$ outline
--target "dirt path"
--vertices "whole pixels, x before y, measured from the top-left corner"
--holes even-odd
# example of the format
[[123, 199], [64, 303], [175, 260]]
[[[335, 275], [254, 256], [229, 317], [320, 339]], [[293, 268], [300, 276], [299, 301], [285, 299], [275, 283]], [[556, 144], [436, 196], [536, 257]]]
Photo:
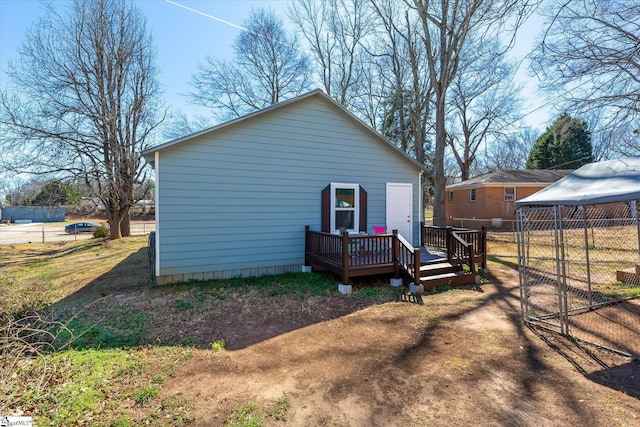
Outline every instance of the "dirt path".
[[[517, 277], [514, 270], [495, 271], [496, 280], [478, 290], [462, 290], [424, 297], [424, 305], [405, 303], [389, 303], [371, 306], [336, 319], [318, 322], [264, 340], [248, 339], [256, 344], [240, 347], [229, 341], [227, 350], [220, 352], [197, 350], [168, 383], [167, 391], [195, 398], [197, 424], [205, 426], [224, 425], [228, 419], [249, 408], [261, 408], [263, 425], [318, 426], [430, 426], [434, 425], [543, 426], [640, 425], [640, 365], [596, 351], [587, 351], [554, 336], [536, 334], [518, 322]], [[284, 398], [290, 407], [282, 417], [275, 409]], [[606, 385], [625, 387], [626, 394]]]

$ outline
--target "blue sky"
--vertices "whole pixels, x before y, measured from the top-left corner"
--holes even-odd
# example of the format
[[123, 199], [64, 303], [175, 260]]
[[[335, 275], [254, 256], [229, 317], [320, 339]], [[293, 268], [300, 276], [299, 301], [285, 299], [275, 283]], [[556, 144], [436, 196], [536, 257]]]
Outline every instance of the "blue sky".
[[[267, 6], [272, 8], [286, 20], [285, 14], [289, 1], [244, 1], [240, 0], [194, 1], [136, 0], [137, 4], [146, 17], [148, 28], [152, 30], [157, 51], [157, 65], [160, 71], [159, 79], [163, 87], [166, 103], [185, 112], [198, 110], [188, 105], [185, 98], [181, 94], [191, 90], [189, 84], [192, 74], [196, 72], [198, 63], [203, 61], [206, 55], [214, 57], [229, 57], [232, 51], [230, 47], [240, 30], [232, 26], [203, 15], [209, 15], [240, 26], [254, 8]], [[0, 68], [3, 72], [0, 76], [0, 87], [4, 88], [6, 81], [5, 71], [9, 60], [17, 58], [17, 51], [24, 38], [25, 31], [45, 13], [39, 0], [0, 0]], [[175, 3], [198, 11], [202, 14], [191, 11], [177, 5]], [[59, 3], [63, 6], [63, 0], [54, 0], [53, 4]]]
[[[178, 0], [136, 0], [137, 4], [148, 19], [148, 28], [152, 29], [157, 50], [157, 64], [160, 71], [159, 79], [163, 87], [166, 104], [187, 113], [198, 112], [197, 108], [187, 104], [186, 98], [180, 95], [190, 91], [189, 82], [199, 63], [208, 55], [215, 57], [229, 57], [231, 53], [231, 45], [240, 30], [232, 25], [227, 24], [213, 18], [224, 20], [232, 24], [241, 25], [248, 16], [252, 8], [267, 6], [272, 8], [283, 17], [283, 21], [289, 21], [285, 16], [289, 0], [233, 0], [194, 1]], [[5, 73], [9, 59], [17, 59], [17, 50], [23, 39], [26, 29], [44, 13], [39, 0], [0, 0], [0, 84], [3, 89], [6, 84]], [[518, 34], [516, 55], [522, 57], [531, 47], [540, 27], [540, 20], [532, 19]], [[528, 77], [523, 65], [518, 77], [523, 82], [528, 82], [523, 92], [526, 97], [524, 113], [531, 111], [543, 102], [535, 93], [535, 82]], [[526, 120], [530, 126], [536, 127], [542, 131], [548, 124], [548, 112], [544, 109], [526, 116]], [[63, 7], [63, 0], [53, 0], [53, 4], [59, 3]], [[176, 3], [200, 12], [191, 11], [177, 5]]]

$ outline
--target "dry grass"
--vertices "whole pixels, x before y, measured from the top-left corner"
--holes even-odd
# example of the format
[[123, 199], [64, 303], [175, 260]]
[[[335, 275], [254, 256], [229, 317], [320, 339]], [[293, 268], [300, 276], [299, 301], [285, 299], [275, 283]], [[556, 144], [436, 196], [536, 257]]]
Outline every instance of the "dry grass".
[[[38, 309], [64, 299], [90, 284], [94, 292], [105, 294], [124, 288], [141, 286], [146, 283], [146, 271], [140, 269], [139, 265], [146, 259], [146, 238], [141, 236], [115, 241], [95, 239], [64, 243], [9, 245], [0, 245], [0, 310], [6, 313], [14, 313], [27, 309]], [[120, 276], [115, 284], [108, 273], [117, 267]], [[130, 274], [121, 274], [127, 267], [136, 266]]]
[[[193, 400], [163, 391], [164, 382], [173, 377], [180, 364], [190, 356], [193, 346], [208, 349], [228, 338], [236, 348], [315, 322], [341, 315], [380, 299], [387, 300], [392, 296], [387, 292], [380, 292], [346, 301], [326, 297], [337, 292], [332, 277], [320, 275], [293, 275], [158, 287], [148, 286], [146, 238], [142, 236], [115, 241], [95, 239], [55, 244], [35, 244], [0, 246], [0, 388], [0, 407], [6, 413], [32, 415], [39, 425], [66, 425], [87, 424], [124, 425], [143, 424], [181, 425], [192, 420]], [[278, 418], [286, 417], [286, 411], [279, 407], [274, 410]]]
[[[17, 369], [0, 378], [0, 406], [4, 413], [30, 415], [38, 425], [222, 425], [246, 418], [260, 425], [590, 425], [633, 425], [640, 413], [638, 400], [616, 390], [616, 384], [604, 387], [588, 379], [543, 342], [530, 334], [516, 318], [518, 309], [515, 245], [492, 240], [490, 248], [492, 273], [481, 289], [453, 291], [424, 297], [424, 305], [392, 302], [388, 282], [355, 284], [356, 296], [338, 296], [331, 275], [292, 275], [157, 287], [147, 286], [146, 239], [136, 238], [115, 242], [76, 242], [60, 245], [26, 245], [19, 248], [0, 247], [0, 291], [14, 291], [13, 316], [26, 307], [38, 307], [65, 324], [66, 338], [84, 332], [67, 350], [24, 357]], [[578, 360], [590, 372], [603, 369], [590, 358]], [[565, 404], [589, 393], [598, 398], [569, 407]]]
[[143, 406], [134, 397], [152, 389], [153, 378], [165, 378], [174, 374], [176, 365], [184, 356], [184, 348], [141, 349], [129, 351], [115, 348], [107, 350], [72, 350], [100, 320], [102, 316], [94, 317], [94, 324], [83, 323], [80, 319], [86, 313], [94, 314], [106, 295], [126, 289], [140, 289], [146, 282], [145, 259], [145, 237], [136, 237], [119, 241], [89, 240], [56, 244], [0, 245], [0, 391], [0, 407], [6, 413], [33, 415], [38, 425], [70, 425], [112, 422], [116, 425], [131, 425], [135, 422], [152, 423], [160, 416], [168, 415], [164, 424], [179, 425], [189, 419], [190, 403], [174, 396], [150, 394]]

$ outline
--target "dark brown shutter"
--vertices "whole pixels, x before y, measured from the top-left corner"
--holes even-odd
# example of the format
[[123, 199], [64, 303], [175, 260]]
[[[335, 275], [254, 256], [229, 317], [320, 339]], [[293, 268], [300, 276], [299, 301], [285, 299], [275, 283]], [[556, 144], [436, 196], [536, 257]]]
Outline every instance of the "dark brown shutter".
[[330, 227], [330, 223], [331, 207], [330, 203], [331, 197], [331, 186], [329, 185], [321, 191], [321, 231], [327, 233], [331, 232]]
[[359, 227], [361, 232], [367, 232], [367, 192], [360, 185], [359, 190], [359, 201], [360, 205], [359, 216]]

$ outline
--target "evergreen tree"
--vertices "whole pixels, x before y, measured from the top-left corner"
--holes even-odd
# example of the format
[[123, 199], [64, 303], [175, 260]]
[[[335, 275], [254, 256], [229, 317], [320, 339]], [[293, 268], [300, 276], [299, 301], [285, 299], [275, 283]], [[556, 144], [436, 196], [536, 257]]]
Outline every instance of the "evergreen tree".
[[592, 152], [591, 133], [588, 129], [586, 122], [571, 117], [565, 113], [556, 120], [536, 141], [530, 152], [526, 165], [526, 169], [577, 169], [583, 165], [594, 161]]
[[82, 196], [76, 188], [68, 184], [66, 184], [58, 180], [52, 180], [46, 184], [31, 202], [32, 205], [41, 206], [50, 206], [71, 205], [69, 204], [79, 205], [82, 200]]

